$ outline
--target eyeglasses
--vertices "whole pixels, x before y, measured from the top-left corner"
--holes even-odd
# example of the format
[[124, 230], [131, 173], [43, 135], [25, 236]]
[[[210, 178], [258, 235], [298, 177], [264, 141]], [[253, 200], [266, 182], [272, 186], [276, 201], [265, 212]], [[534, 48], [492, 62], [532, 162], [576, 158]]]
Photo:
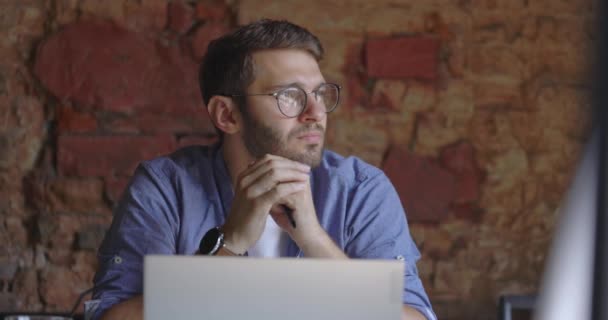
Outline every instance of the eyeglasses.
[[339, 103], [341, 86], [331, 83], [323, 83], [316, 89], [309, 93], [297, 86], [290, 86], [279, 90], [273, 93], [249, 94], [226, 94], [225, 96], [235, 97], [250, 96], [271, 96], [275, 97], [280, 112], [287, 117], [292, 118], [297, 117], [303, 113], [307, 105], [307, 99], [309, 94], [314, 94], [315, 101], [325, 108], [325, 112], [329, 113], [335, 110]]

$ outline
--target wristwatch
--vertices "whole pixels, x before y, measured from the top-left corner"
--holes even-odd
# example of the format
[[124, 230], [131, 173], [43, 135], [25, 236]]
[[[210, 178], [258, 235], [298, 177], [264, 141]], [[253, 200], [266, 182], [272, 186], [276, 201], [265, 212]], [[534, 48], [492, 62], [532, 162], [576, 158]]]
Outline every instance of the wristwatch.
[[203, 237], [200, 242], [199, 247], [199, 254], [206, 255], [216, 255], [219, 250], [224, 246], [224, 234], [218, 227], [214, 227], [207, 232]]

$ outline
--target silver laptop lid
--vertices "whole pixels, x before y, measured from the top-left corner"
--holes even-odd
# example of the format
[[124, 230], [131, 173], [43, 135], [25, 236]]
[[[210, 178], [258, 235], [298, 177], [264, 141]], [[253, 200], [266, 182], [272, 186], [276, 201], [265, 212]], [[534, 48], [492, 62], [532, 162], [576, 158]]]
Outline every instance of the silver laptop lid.
[[372, 260], [338, 260], [282, 258], [278, 259], [263, 259], [230, 257], [171, 256], [146, 256], [144, 264], [144, 320], [187, 319], [235, 319], [264, 320], [357, 319], [400, 319], [402, 300], [404, 265], [403, 261]]

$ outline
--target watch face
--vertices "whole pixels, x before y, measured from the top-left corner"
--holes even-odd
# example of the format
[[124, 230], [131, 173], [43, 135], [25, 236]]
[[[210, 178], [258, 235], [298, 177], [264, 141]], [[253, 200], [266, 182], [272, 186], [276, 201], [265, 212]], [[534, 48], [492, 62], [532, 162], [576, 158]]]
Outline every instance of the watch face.
[[216, 253], [211, 251], [217, 251], [221, 245], [220, 241], [221, 241], [222, 234], [218, 228], [212, 228], [205, 234], [200, 243], [199, 248], [199, 253], [207, 255]]

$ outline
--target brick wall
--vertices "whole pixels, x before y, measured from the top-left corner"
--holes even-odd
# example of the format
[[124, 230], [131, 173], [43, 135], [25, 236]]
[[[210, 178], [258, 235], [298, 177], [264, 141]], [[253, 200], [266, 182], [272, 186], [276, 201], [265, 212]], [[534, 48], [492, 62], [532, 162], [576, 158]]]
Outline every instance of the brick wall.
[[410, 0], [296, 1], [243, 0], [239, 1], [89, 0], [6, 0], [0, 6], [0, 207], [0, 310], [67, 311], [79, 292], [89, 287], [95, 268], [95, 252], [111, 219], [111, 209], [137, 163], [188, 144], [213, 144], [216, 138], [203, 107], [197, 87], [197, 63], [210, 40], [238, 25], [263, 17], [288, 19], [308, 28], [322, 38], [327, 54], [321, 65], [326, 78], [343, 85], [344, 102], [329, 119], [328, 147], [346, 155], [356, 155], [384, 169], [399, 191], [410, 221], [412, 233], [423, 255], [418, 270], [441, 319], [493, 319], [499, 294], [536, 292], [557, 209], [590, 128], [587, 73], [593, 39], [593, 0], [520, 0], [414, 1]]

